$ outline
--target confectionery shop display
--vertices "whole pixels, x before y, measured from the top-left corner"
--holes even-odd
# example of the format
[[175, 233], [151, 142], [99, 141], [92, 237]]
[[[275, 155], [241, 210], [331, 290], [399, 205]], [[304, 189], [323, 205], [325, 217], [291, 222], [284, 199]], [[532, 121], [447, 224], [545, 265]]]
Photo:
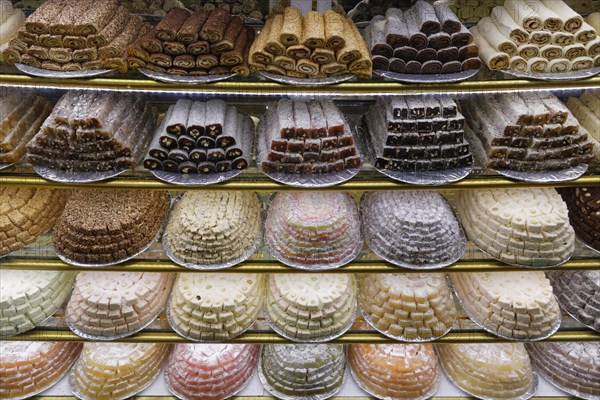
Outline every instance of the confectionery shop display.
[[395, 180], [416, 184], [441, 184], [459, 180], [467, 176], [472, 169], [473, 161], [470, 146], [464, 138], [465, 119], [458, 109], [457, 104], [449, 97], [424, 95], [426, 96], [402, 96], [382, 97], [368, 110], [363, 119], [363, 133], [362, 138], [370, 160], [376, 169]]
[[503, 6], [497, 6], [493, 8], [489, 17], [481, 18], [471, 31], [481, 51], [481, 57], [490, 70], [509, 70], [524, 73], [554, 73], [562, 73], [572, 71], [588, 70], [600, 65], [600, 38], [595, 28], [585, 22], [583, 17], [573, 10], [563, 0], [533, 0], [525, 2], [517, 0], [506, 0]]
[[423, 399], [433, 396], [438, 389], [441, 378], [441, 374], [438, 359], [431, 344], [350, 344], [348, 348], [348, 360], [352, 375], [361, 388], [378, 399], [396, 400], [411, 399]]
[[211, 100], [207, 102], [185, 100], [177, 100], [175, 105], [170, 105], [161, 124], [158, 128], [150, 145], [143, 163], [144, 167], [152, 171], [155, 176], [168, 182], [188, 185], [216, 183], [234, 177], [242, 170], [247, 168], [252, 159], [252, 152], [254, 133], [254, 123], [248, 115], [238, 112], [235, 106], [228, 106], [223, 100]]
[[[403, 12], [399, 9], [389, 7], [384, 16], [375, 16], [365, 31], [365, 40], [372, 54], [373, 68], [375, 72], [387, 78], [403, 80], [402, 74], [413, 75], [425, 74], [434, 76], [435, 81], [444, 81], [443, 76], [472, 70], [474, 75], [481, 66], [481, 61], [478, 57], [478, 47], [473, 42], [473, 36], [448, 7], [442, 3], [433, 5], [423, 0], [419, 0], [414, 6]], [[464, 74], [464, 78], [468, 78], [470, 74]], [[389, 70], [392, 74], [384, 73]]]
[[580, 322], [595, 330], [600, 332], [600, 271], [554, 271], [547, 273], [560, 306], [566, 312]]
[[549, 281], [542, 272], [532, 271], [528, 272], [513, 272], [506, 274], [501, 272], [457, 273], [451, 275], [452, 285], [463, 309], [472, 320], [486, 330], [500, 337], [510, 340], [537, 340], [545, 338], [556, 332], [560, 324], [561, 318], [559, 306]]
[[340, 336], [349, 329], [354, 321], [357, 304], [357, 288], [354, 276], [350, 274], [311, 274], [298, 275], [290, 274], [273, 274], [269, 276], [266, 300], [266, 314], [268, 322], [276, 332], [293, 341], [300, 342], [324, 342]]
[[[369, 51], [359, 31], [351, 20], [331, 10], [322, 13], [310, 11], [303, 15], [300, 9], [295, 7], [287, 7], [282, 14], [276, 14], [268, 17], [263, 28], [250, 48], [249, 62], [252, 69], [291, 78], [324, 78], [345, 75], [370, 79], [372, 74], [372, 65]], [[302, 83], [302, 81], [292, 80], [288, 82]], [[285, 78], [279, 80], [285, 82]]]
[[481, 399], [528, 399], [535, 393], [537, 382], [537, 377], [533, 370], [532, 365], [524, 344], [518, 343], [506, 343], [482, 344], [439, 344], [435, 346], [445, 373], [451, 381], [464, 391], [471, 395]]
[[398, 340], [410, 342], [419, 342], [428, 341], [441, 337], [450, 331], [457, 317], [458, 313], [452, 294], [445, 276], [438, 274], [369, 274], [359, 278], [359, 304], [365, 320], [377, 330], [387, 336]]
[[85, 339], [102, 340], [109, 340], [129, 336], [147, 326], [163, 311], [169, 295], [173, 281], [171, 274], [165, 273], [108, 272], [80, 272], [77, 276], [75, 286], [66, 309], [67, 321], [72, 331]]
[[[169, 390], [180, 399], [191, 400], [220, 400], [231, 397], [241, 390], [251, 378], [259, 357], [260, 346], [244, 344], [177, 344], [173, 349], [166, 368], [166, 379]], [[219, 371], [218, 375], [213, 373]]]
[[526, 347], [533, 364], [542, 376], [563, 391], [583, 399], [597, 399], [600, 395], [600, 370], [599, 366], [600, 354], [600, 345], [595, 342], [586, 343], [578, 342], [558, 342], [554, 343], [528, 343]]
[[199, 10], [192, 12], [182, 8], [175, 8], [170, 12], [156, 25], [128, 48], [129, 66], [133, 68], [144, 68], [143, 72], [152, 77], [162, 80], [168, 79], [163, 76], [145, 72], [147, 70], [161, 74], [181, 76], [228, 75], [232, 73], [246, 75], [250, 73], [248, 62], [248, 52], [256, 34], [253, 28], [245, 25], [242, 16], [231, 16], [224, 8], [217, 8], [212, 11]]
[[374, 253], [395, 265], [412, 269], [435, 269], [450, 265], [460, 259], [465, 252], [466, 242], [462, 229], [449, 204], [439, 193], [420, 191], [393, 191], [388, 192], [369, 192], [364, 194], [361, 200], [361, 212], [365, 241]]
[[169, 323], [178, 334], [195, 341], [224, 341], [240, 335], [256, 321], [263, 305], [266, 278], [260, 274], [239, 274], [203, 273], [187, 274], [183, 273], [178, 275], [169, 301], [168, 310]]
[[40, 129], [27, 146], [27, 161], [35, 166], [38, 173], [51, 180], [66, 182], [86, 182], [102, 180], [120, 173], [136, 166], [152, 136], [156, 122], [153, 111], [142, 95], [112, 92], [82, 91], [68, 91], [61, 97]]
[[230, 192], [226, 191], [210, 192], [198, 191], [196, 192], [186, 192], [173, 207], [162, 240], [168, 256], [175, 262], [188, 268], [204, 270], [213, 270], [227, 268], [246, 260], [255, 252], [262, 241], [262, 205], [256, 194], [251, 192]]
[[118, 0], [93, 0], [75, 1], [47, 0], [26, 19], [24, 26], [10, 42], [8, 48], [3, 51], [3, 60], [8, 63], [20, 63], [40, 69], [50, 71], [69, 72], [86, 70], [113, 69], [123, 72], [127, 72], [127, 46], [149, 29], [149, 25], [139, 16], [131, 15], [125, 7], [119, 5]]
[[133, 257], [148, 248], [158, 237], [169, 207], [169, 198], [166, 192], [135, 190], [122, 191], [107, 189], [82, 189], [75, 191], [68, 200], [64, 211], [54, 227], [52, 238], [57, 255], [66, 262], [87, 267], [92, 267], [118, 264]]
[[272, 255], [285, 264], [295, 268], [316, 271], [335, 269], [350, 262], [357, 257], [363, 245], [360, 229], [359, 213], [355, 201], [349, 194], [342, 192], [283, 192], [275, 195], [270, 202], [268, 213], [265, 224], [265, 241]]
[[[0, 398], [4, 399], [11, 398], [27, 398], [43, 391], [61, 379], [78, 357], [82, 347], [80, 343], [42, 342], [14, 341], [14, 342], [0, 342], [0, 385]], [[20, 373], [15, 373], [18, 369]]]

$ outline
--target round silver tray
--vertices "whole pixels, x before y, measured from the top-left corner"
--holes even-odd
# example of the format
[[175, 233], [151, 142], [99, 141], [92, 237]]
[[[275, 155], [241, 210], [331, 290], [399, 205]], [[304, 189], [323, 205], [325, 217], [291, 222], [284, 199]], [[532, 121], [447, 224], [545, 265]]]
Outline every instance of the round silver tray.
[[[452, 291], [455, 295], [460, 306], [471, 321], [485, 331], [497, 337], [510, 341], [524, 343], [544, 340], [554, 335], [560, 328], [562, 321], [562, 316], [560, 312], [558, 312], [558, 316], [552, 329], [546, 334], [541, 336], [522, 339], [508, 336], [500, 334], [492, 329], [491, 329], [476, 316], [458, 293], [451, 280], [452, 279], [448, 279]], [[559, 303], [555, 296], [553, 297], [559, 306]]]
[[531, 357], [533, 366], [536, 367], [536, 371], [546, 380], [552, 385], [561, 390], [569, 394], [581, 399], [590, 400], [600, 400], [600, 396], [594, 396], [584, 393], [578, 391], [572, 388], [566, 387], [555, 381], [552, 376], [550, 376], [541, 369], [537, 367], [533, 357]]
[[[172, 352], [167, 362], [167, 367], [164, 371], [164, 379], [165, 385], [168, 390], [172, 395], [181, 400], [189, 400], [189, 398], [179, 393], [175, 390], [173, 388], [170, 381], [168, 371], [168, 366], [170, 363], [173, 356], [173, 352]], [[228, 399], [236, 395], [243, 390], [249, 383], [252, 379], [256, 371], [253, 371], [243, 383], [240, 388], [232, 392], [228, 393], [225, 397], [221, 397], [220, 400]], [[257, 364], [260, 357], [260, 350], [259, 348], [256, 360]], [[256, 370], [256, 365], [254, 365], [252, 370]]]
[[600, 74], [600, 67], [595, 67], [586, 70], [563, 72], [565, 73], [543, 73], [525, 72], [525, 73], [509, 70], [502, 70], [503, 73], [519, 78], [536, 80], [547, 81], [566, 81], [579, 80], [589, 78]]
[[144, 68], [138, 68], [138, 71], [147, 77], [155, 80], [167, 83], [184, 84], [200, 84], [211, 83], [225, 80], [229, 79], [233, 77], [238, 74], [233, 73], [231, 74], [213, 75], [193, 76], [189, 76], [173, 75], [165, 73], [154, 71]]
[[55, 71], [43, 69], [19, 63], [15, 63], [15, 67], [22, 72], [28, 75], [46, 78], [59, 78], [63, 79], [82, 78], [90, 78], [108, 75], [116, 70], [109, 69], [83, 70], [81, 71]]
[[0, 163], [0, 171], [8, 168], [14, 165], [14, 163]]
[[34, 171], [43, 178], [51, 181], [63, 183], [91, 183], [106, 180], [117, 176], [129, 170], [125, 169], [113, 171], [97, 172], [70, 172], [58, 170], [47, 167], [37, 165], [33, 165]]
[[412, 270], [431, 270], [440, 269], [451, 265], [460, 260], [460, 259], [465, 253], [467, 245], [466, 236], [459, 219], [452, 208], [447, 201], [444, 199], [452, 211], [455, 219], [459, 228], [460, 243], [455, 252], [447, 260], [437, 263], [417, 264], [406, 262], [401, 260], [388, 257], [384, 251], [380, 247], [372, 245], [368, 238], [366, 225], [364, 221], [364, 203], [365, 195], [363, 194], [360, 201], [361, 228], [363, 233], [363, 237], [365, 242], [371, 251], [379, 257], [393, 265]]
[[24, 396], [12, 397], [3, 397], [3, 400], [20, 400], [29, 399], [49, 389], [60, 381], [70, 370], [72, 366], [76, 361], [79, 357], [75, 357], [71, 363], [67, 367], [64, 372], [57, 377], [51, 382], [45, 386], [41, 388], [37, 388], [35, 391], [31, 392]]
[[[259, 379], [263, 386], [266, 391], [277, 398], [283, 400], [324, 400], [328, 399], [332, 397], [339, 392], [344, 385], [347, 378], [347, 360], [345, 358], [344, 360], [344, 369], [342, 381], [338, 387], [327, 393], [317, 395], [305, 396], [292, 396], [285, 394], [279, 392], [270, 385], [264, 374], [262, 366], [262, 353], [264, 350], [263, 346], [258, 362], [258, 373]], [[347, 357], [344, 354], [344, 358]]]
[[[77, 398], [81, 400], [96, 400], [93, 398], [89, 398], [82, 394], [77, 386], [75, 382], [75, 375], [74, 371], [75, 367], [74, 365], [69, 372], [68, 377], [68, 381], [69, 387], [73, 395]], [[161, 371], [162, 367], [157, 370], [157, 371], [151, 379], [145, 384], [138, 388], [134, 391], [124, 396], [111, 398], [111, 400], [124, 400], [132, 397], [140, 393], [145, 390], [152, 385], [157, 378]]]
[[151, 170], [150, 173], [160, 180], [167, 183], [178, 185], [194, 187], [195, 186], [203, 186], [221, 183], [227, 181], [236, 177], [244, 171], [240, 170], [235, 170], [224, 172], [205, 174], [186, 174], [170, 172], [162, 170]]
[[257, 321], [260, 311], [263, 307], [263, 303], [259, 304], [258, 311], [251, 322], [243, 329], [236, 335], [226, 339], [220, 340], [205, 340], [191, 336], [182, 331], [179, 327], [173, 320], [171, 309], [171, 303], [169, 298], [166, 308], [166, 313], [167, 321], [169, 325], [173, 330], [176, 334], [192, 342], [197, 343], [220, 343], [227, 342], [235, 338], [240, 336], [252, 327], [253, 324]]
[[[539, 384], [539, 380], [537, 374], [535, 370], [532, 371], [532, 382], [531, 386], [527, 392], [520, 396], [511, 398], [502, 398], [487, 396], [482, 396], [477, 394], [473, 392], [467, 387], [465, 387], [456, 382], [452, 376], [448, 374], [441, 359], [438, 353], [438, 359], [439, 357], [441, 367], [444, 373], [450, 382], [458, 388], [464, 392], [476, 398], [483, 400], [525, 400], [529, 399], [534, 396], [537, 390]], [[436, 351], [437, 354], [437, 348]]]
[[[364, 391], [370, 395], [378, 399], [383, 400], [424, 400], [434, 396], [437, 391], [438, 391], [442, 381], [441, 376], [441, 372], [439, 368], [438, 369], [439, 372], [436, 381], [431, 390], [422, 396], [410, 398], [404, 397], [381, 396], [381, 395], [372, 390], [366, 385], [357, 377], [348, 358], [349, 369], [352, 377], [359, 387]], [[439, 364], [439, 360], [435, 362]]]
[[403, 74], [390, 71], [380, 70], [378, 69], [373, 71], [376, 75], [390, 80], [408, 83], [452, 83], [466, 80], [476, 75], [480, 71], [478, 69], [447, 74]]
[[577, 179], [584, 175], [588, 168], [588, 164], [580, 164], [580, 165], [562, 170], [555, 171], [533, 172], [523, 172], [500, 168], [501, 169], [493, 169], [499, 174], [512, 179], [526, 182], [539, 183], [556, 183], [569, 181]]
[[575, 236], [578, 241], [585, 247], [590, 250], [596, 253], [600, 253], [600, 249], [597, 249], [593, 247], [577, 235], [577, 233], [576, 232]]
[[[466, 167], [435, 171], [395, 171], [373, 167], [380, 173], [396, 181], [417, 185], [430, 186], [434, 186], [457, 182], [467, 177], [473, 170], [473, 165]], [[368, 128], [365, 117], [363, 116], [357, 126], [356, 131], [361, 139], [362, 146], [366, 157], [373, 166], [375, 165], [375, 160], [374, 149], [368, 132]]]
[[323, 78], [296, 78], [277, 74], [265, 71], [258, 71], [262, 76], [270, 80], [280, 83], [292, 85], [303, 86], [321, 86], [338, 84], [352, 79], [355, 76], [348, 74]]
[[562, 311], [563, 311], [569, 316], [583, 325], [594, 331], [599, 332], [600, 332], [600, 330], [596, 329], [593, 325], [590, 325], [581, 321], [575, 314], [571, 312], [565, 307], [564, 308], [562, 304], [560, 301], [558, 296], [556, 296], [556, 298], [559, 304], [561, 312]]
[[[264, 226], [266, 215], [265, 211], [261, 211], [259, 225], [259, 229], [253, 245], [249, 248], [240, 256], [227, 262], [218, 264], [200, 264], [183, 260], [176, 255], [174, 253], [168, 241], [168, 234], [166, 227], [171, 218], [171, 214], [177, 204], [181, 199], [181, 197], [177, 197], [172, 204], [168, 215], [165, 219], [165, 232], [162, 238], [162, 242], [163, 250], [170, 260], [179, 265], [190, 269], [202, 271], [213, 271], [220, 270], [232, 267], [245, 261], [255, 253], [261, 245], [263, 240], [263, 236], [265, 231]], [[256, 196], [262, 208], [262, 202], [257, 193]]]
[[64, 262], [71, 265], [78, 267], [87, 268], [94, 268], [107, 267], [117, 265], [125, 262], [130, 260], [143, 253], [151, 247], [161, 236], [164, 229], [166, 225], [166, 217], [163, 221], [156, 234], [152, 239], [137, 252], [125, 258], [108, 263], [91, 264], [75, 261], [70, 259], [66, 256], [62, 254], [59, 250], [55, 248], [55, 252], [59, 259]]

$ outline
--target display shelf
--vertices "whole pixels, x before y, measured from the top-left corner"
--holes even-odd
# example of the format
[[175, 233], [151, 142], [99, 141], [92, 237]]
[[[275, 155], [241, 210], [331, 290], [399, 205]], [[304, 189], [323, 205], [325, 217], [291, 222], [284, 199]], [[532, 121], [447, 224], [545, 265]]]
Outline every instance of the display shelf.
[[517, 79], [504, 79], [503, 74], [487, 72], [482, 72], [471, 80], [440, 85], [439, 83], [423, 84], [408, 84], [377, 79], [346, 82], [326, 87], [286, 85], [264, 80], [255, 73], [246, 79], [238, 78], [227, 81], [205, 84], [172, 84], [153, 81], [137, 73], [132, 73], [103, 78], [85, 79], [64, 79], [31, 77], [20, 73], [13, 67], [3, 67], [0, 71], [0, 85], [7, 86], [33, 87], [55, 89], [109, 90], [170, 93], [195, 93], [202, 92], [207, 94], [259, 96], [288, 95], [306, 95], [318, 97], [343, 97], [406, 94], [424, 94], [428, 93], [443, 94], [513, 92], [517, 90], [546, 90], [600, 88], [600, 77], [596, 77], [573, 81], [541, 81]]
[[[157, 179], [148, 171], [142, 168], [126, 172], [118, 177], [104, 181], [86, 184], [71, 184], [48, 181], [38, 176], [28, 164], [21, 163], [0, 172], [0, 186], [61, 188], [87, 187], [92, 188], [164, 190], [247, 190], [259, 192], [314, 190], [314, 188], [299, 188], [284, 185], [271, 180], [257, 168], [249, 168], [237, 177], [229, 181], [213, 185], [189, 187], [165, 183]], [[346, 191], [417, 190], [469, 189], [496, 188], [533, 187], [555, 187], [600, 186], [600, 164], [591, 164], [586, 175], [578, 179], [566, 182], [554, 183], [532, 183], [511, 180], [494, 173], [477, 168], [470, 176], [459, 182], [436, 186], [419, 186], [397, 182], [376, 171], [372, 166], [365, 164], [358, 175], [350, 181], [334, 186], [326, 188], [319, 188], [319, 190]]]

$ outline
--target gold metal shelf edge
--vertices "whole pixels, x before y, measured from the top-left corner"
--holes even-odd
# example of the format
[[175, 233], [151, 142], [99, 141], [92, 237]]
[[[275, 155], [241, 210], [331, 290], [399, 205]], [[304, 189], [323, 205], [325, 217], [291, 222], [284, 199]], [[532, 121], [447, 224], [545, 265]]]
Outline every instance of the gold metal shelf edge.
[[[69, 331], [63, 331], [39, 329], [35, 329], [9, 338], [2, 338], [2, 340], [17, 341], [45, 341], [68, 342], [85, 342], [86, 340]], [[112, 342], [131, 343], [192, 343], [191, 341], [180, 336], [173, 332], [141, 332], [129, 337], [115, 340]], [[507, 342], [505, 340], [484, 332], [451, 332], [445, 336], [431, 343], [496, 343]], [[399, 342], [378, 333], [364, 332], [366, 333], [347, 333], [327, 343], [350, 344], [390, 344]], [[566, 330], [558, 332], [543, 341], [552, 342], [600, 342], [600, 333], [589, 330]], [[254, 333], [250, 332], [223, 343], [268, 344], [289, 344], [293, 342], [274, 333]]]
[[[38, 187], [59, 188], [99, 188], [161, 190], [233, 190], [240, 191], [247, 190], [261, 192], [315, 190], [311, 188], [299, 188], [287, 186], [270, 180], [265, 176], [253, 181], [235, 180], [213, 185], [198, 187], [186, 187], [165, 183], [152, 177], [144, 178], [123, 177], [87, 184], [71, 184], [48, 181], [38, 176], [22, 175], [11, 175], [7, 173], [0, 173], [0, 186]], [[514, 181], [509, 179], [495, 176], [489, 177], [480, 177], [468, 178], [458, 182], [439, 186], [417, 186], [410, 184], [399, 183], [383, 176], [368, 180], [356, 179], [331, 187], [319, 189], [319, 190], [352, 191], [408, 190], [438, 190], [451, 189], [455, 190], [489, 188], [540, 187], [555, 187], [600, 186], [600, 175], [588, 175], [571, 181], [556, 183], [535, 183]]]
[[61, 89], [94, 89], [161, 92], [198, 92], [220, 94], [264, 95], [269, 96], [286, 93], [323, 95], [330, 96], [376, 95], [404, 93], [454, 93], [461, 92], [478, 93], [523, 90], [543, 90], [600, 87], [600, 77], [594, 77], [582, 80], [572, 81], [535, 81], [514, 79], [475, 81], [466, 81], [441, 85], [436, 83], [430, 84], [407, 84], [385, 81], [364, 81], [343, 83], [326, 87], [315, 87], [278, 84], [274, 82], [256, 81], [249, 82], [243, 81], [227, 81], [208, 84], [192, 85], [183, 84], [177, 85], [158, 82], [147, 79], [113, 78], [78, 79], [56, 79], [40, 78], [17, 74], [0, 74], [0, 85], [7, 85]]
[[[8, 257], [0, 260], [0, 269], [16, 270], [86, 271], [90, 269], [73, 266], [56, 259], [49, 260], [31, 259], [25, 259]], [[169, 261], [141, 261], [132, 261], [108, 267], [102, 267], [99, 271], [161, 272], [193, 273], [198, 271], [179, 266]], [[420, 273], [424, 271], [404, 269], [382, 261], [356, 261], [334, 270], [323, 271], [319, 273]], [[496, 261], [460, 261], [450, 266], [437, 270], [428, 270], [429, 273], [476, 272], [495, 272], [524, 270]], [[286, 266], [277, 262], [251, 260], [239, 264], [226, 270], [227, 273], [305, 273], [310, 272]], [[558, 267], [548, 268], [543, 271], [558, 270], [564, 271], [571, 270], [596, 270], [600, 264], [600, 258], [593, 259], [571, 260]]]

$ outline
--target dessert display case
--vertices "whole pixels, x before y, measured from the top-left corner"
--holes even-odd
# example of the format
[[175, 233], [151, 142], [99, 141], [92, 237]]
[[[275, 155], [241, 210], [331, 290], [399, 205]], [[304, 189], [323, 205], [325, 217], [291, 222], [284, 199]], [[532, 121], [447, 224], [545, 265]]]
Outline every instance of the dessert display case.
[[[266, 79], [258, 73], [213, 83], [168, 83], [153, 80], [134, 70], [123, 74], [114, 72], [102, 77], [68, 79], [28, 76], [12, 66], [0, 64], [0, 87], [31, 89], [54, 102], [69, 90], [80, 89], [84, 92], [97, 92], [128, 93], [144, 96], [161, 113], [166, 113], [169, 106], [184, 98], [194, 101], [224, 100], [242, 113], [250, 115], [255, 123], [263, 116], [267, 104], [285, 97], [300, 101], [333, 100], [346, 117], [353, 131], [379, 96], [439, 94], [476, 101], [478, 96], [501, 93], [528, 92], [551, 92], [563, 101], [572, 96], [579, 96], [585, 89], [600, 89], [600, 76], [580, 80], [540, 81], [521, 79], [483, 68], [469, 80], [452, 83], [402, 83], [375, 76], [372, 80], [357, 79], [333, 85], [311, 86], [279, 83]], [[184, 191], [236, 191], [257, 192], [265, 213], [270, 198], [275, 192], [316, 190], [348, 193], [358, 202], [364, 192], [420, 190], [436, 191], [444, 195], [455, 210], [459, 191], [472, 189], [567, 188], [600, 186], [600, 165], [597, 161], [590, 163], [587, 172], [577, 179], [558, 182], [526, 182], [510, 179], [475, 163], [473, 170], [464, 180], [435, 186], [419, 186], [392, 180], [365, 161], [357, 175], [338, 185], [319, 188], [288, 186], [273, 180], [262, 172], [256, 158], [248, 167], [225, 182], [201, 186], [169, 183], [158, 178], [140, 165], [108, 180], [88, 183], [71, 183], [47, 180], [38, 175], [32, 166], [22, 160], [11, 166], [0, 165], [0, 187], [70, 189], [107, 189], [169, 192], [173, 198]], [[52, 233], [45, 233], [23, 248], [0, 258], [0, 271], [20, 270], [74, 272], [89, 270], [86, 266], [63, 261], [52, 246]], [[143, 252], [120, 264], [96, 268], [93, 273], [108, 271], [135, 273], [151, 272], [192, 274], [200, 272], [173, 262], [165, 252], [159, 239]], [[510, 273], [523, 270], [502, 262], [484, 253], [471, 241], [467, 241], [466, 250], [459, 260], [444, 268], [424, 271], [436, 276], [454, 273]], [[213, 273], [256, 274], [263, 276], [276, 273], [305, 274], [314, 272], [288, 266], [275, 258], [264, 239], [253, 255], [236, 265]], [[33, 329], [1, 340], [20, 341], [92, 342], [70, 331], [64, 307]], [[357, 274], [381, 274], [380, 279], [391, 273], [423, 273], [423, 271], [399, 267], [381, 258], [364, 245], [357, 257], [341, 267], [331, 270], [318, 270], [317, 274]], [[448, 334], [434, 339], [432, 343], [502, 343], [508, 341], [490, 333], [476, 324], [459, 308]], [[120, 343], [193, 343], [191, 339], [182, 336], [170, 326], [167, 313], [163, 313], [134, 335], [114, 339]], [[267, 313], [263, 311], [252, 325], [227, 339], [225, 343], [246, 344], [289, 344], [294, 342], [270, 328]], [[600, 333], [581, 323], [563, 311], [555, 332], [544, 338], [542, 342], [600, 342]], [[354, 324], [347, 331], [326, 342], [334, 344], [398, 344], [398, 339], [380, 333], [365, 322], [363, 317], [357, 316]], [[600, 271], [600, 254], [577, 239], [572, 256], [561, 265], [548, 266], [542, 271]], [[262, 386], [256, 372], [236, 399], [255, 400], [272, 397]], [[334, 399], [367, 399], [367, 395], [351, 378], [347, 367], [343, 386]], [[162, 372], [159, 378], [136, 398], [155, 399], [174, 398], [166, 388]], [[45, 399], [73, 398], [66, 377], [56, 385], [40, 395]], [[556, 389], [541, 377], [535, 397], [566, 398], [567, 394]], [[444, 377], [435, 396], [444, 397], [467, 397]], [[265, 15], [273, 2], [257, 1]], [[253, 21], [252, 25], [259, 31], [262, 23]]]

